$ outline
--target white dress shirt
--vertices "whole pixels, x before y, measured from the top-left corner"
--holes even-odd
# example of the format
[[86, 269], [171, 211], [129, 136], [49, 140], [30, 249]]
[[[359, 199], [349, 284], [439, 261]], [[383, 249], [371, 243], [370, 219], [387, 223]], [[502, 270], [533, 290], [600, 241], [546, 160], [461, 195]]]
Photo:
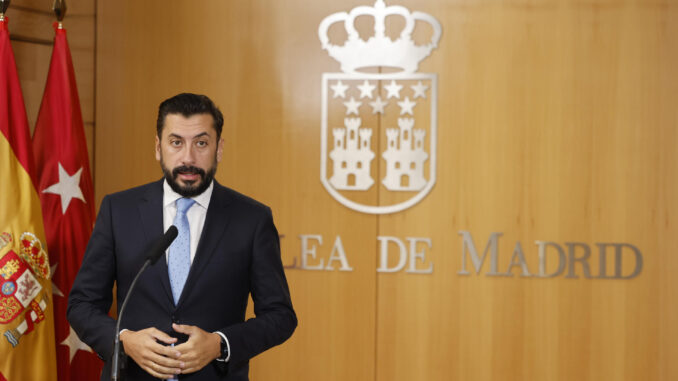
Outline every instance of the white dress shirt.
[[[188, 210], [186, 214], [189, 223], [190, 231], [190, 260], [192, 265], [197, 250], [197, 246], [200, 239], [207, 211], [214, 185], [213, 181], [208, 188], [198, 196], [191, 198], [196, 201]], [[172, 225], [175, 218], [177, 209], [176, 202], [182, 196], [172, 190], [166, 179], [163, 184], [163, 217], [164, 227], [163, 231], [166, 231]], [[168, 261], [169, 255], [169, 248], [166, 253], [166, 261]]]
[[[212, 181], [208, 188], [201, 194], [192, 198], [195, 202], [188, 210], [186, 214], [189, 223], [190, 237], [190, 260], [192, 265], [195, 256], [204, 225], [207, 211], [215, 183]], [[172, 225], [175, 218], [177, 209], [176, 201], [183, 196], [173, 191], [166, 179], [163, 183], [163, 214], [164, 232]], [[230, 358], [230, 346], [227, 338], [223, 333], [216, 331], [225, 341], [228, 349], [228, 355], [225, 360], [216, 359], [219, 361], [228, 361]], [[169, 247], [166, 253], [166, 262], [169, 258]]]

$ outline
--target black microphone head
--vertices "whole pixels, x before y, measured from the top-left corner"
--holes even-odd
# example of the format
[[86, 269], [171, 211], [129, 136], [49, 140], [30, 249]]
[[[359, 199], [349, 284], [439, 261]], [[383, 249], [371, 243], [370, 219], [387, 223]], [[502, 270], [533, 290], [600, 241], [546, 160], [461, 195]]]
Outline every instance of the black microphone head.
[[167, 229], [167, 230], [164, 235], [163, 240], [167, 240], [168, 241], [167, 246], [169, 247], [170, 244], [175, 240], [178, 235], [178, 230], [176, 226], [172, 225]]
[[155, 264], [160, 257], [164, 254], [167, 249], [176, 238], [178, 234], [178, 229], [173, 225], [168, 228], [168, 229], [163, 236], [159, 238], [151, 248], [147, 258], [151, 264]]

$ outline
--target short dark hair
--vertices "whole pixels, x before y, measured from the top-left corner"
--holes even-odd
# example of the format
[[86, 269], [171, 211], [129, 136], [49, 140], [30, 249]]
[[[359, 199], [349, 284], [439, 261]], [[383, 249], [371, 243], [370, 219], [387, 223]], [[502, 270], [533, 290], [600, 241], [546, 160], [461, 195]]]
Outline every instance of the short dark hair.
[[188, 93], [181, 93], [165, 100], [159, 106], [157, 122], [157, 136], [161, 139], [161, 133], [164, 126], [165, 119], [168, 114], [180, 114], [187, 118], [194, 115], [201, 114], [210, 114], [213, 118], [213, 126], [217, 133], [217, 139], [221, 136], [224, 121], [223, 116], [218, 107], [214, 104], [210, 98], [204, 95]]

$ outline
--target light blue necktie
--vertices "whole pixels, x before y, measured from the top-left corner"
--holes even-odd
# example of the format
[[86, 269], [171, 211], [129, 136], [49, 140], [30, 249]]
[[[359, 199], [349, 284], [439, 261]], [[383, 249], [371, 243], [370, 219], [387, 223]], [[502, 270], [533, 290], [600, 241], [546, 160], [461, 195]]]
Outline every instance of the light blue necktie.
[[175, 304], [178, 302], [189, 272], [191, 264], [190, 257], [190, 232], [188, 219], [186, 215], [187, 211], [195, 202], [193, 199], [181, 198], [176, 201], [177, 211], [173, 224], [178, 228], [178, 235], [171, 245], [169, 251], [168, 269], [171, 288]]

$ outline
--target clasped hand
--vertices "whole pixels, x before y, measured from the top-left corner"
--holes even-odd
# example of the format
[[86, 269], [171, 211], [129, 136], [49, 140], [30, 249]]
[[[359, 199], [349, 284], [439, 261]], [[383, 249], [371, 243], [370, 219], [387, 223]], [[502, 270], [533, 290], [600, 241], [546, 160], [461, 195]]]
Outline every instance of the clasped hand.
[[120, 339], [123, 344], [125, 353], [135, 361], [140, 367], [153, 376], [162, 379], [170, 378], [177, 374], [191, 373], [199, 370], [220, 355], [220, 344], [221, 338], [218, 334], [205, 331], [196, 326], [173, 324], [173, 329], [177, 332], [185, 334], [189, 337], [186, 342], [176, 346], [169, 346], [178, 340], [155, 328], [149, 328], [138, 331], [126, 330], [120, 334]]

